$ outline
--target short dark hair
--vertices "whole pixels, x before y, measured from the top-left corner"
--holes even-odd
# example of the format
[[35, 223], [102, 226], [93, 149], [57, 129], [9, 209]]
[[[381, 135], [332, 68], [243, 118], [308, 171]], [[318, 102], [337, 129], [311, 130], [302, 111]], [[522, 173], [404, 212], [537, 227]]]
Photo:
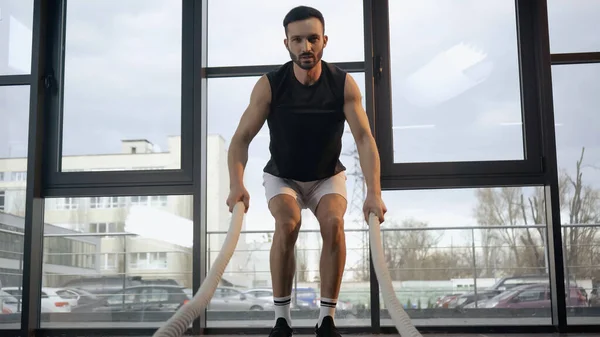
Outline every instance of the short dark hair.
[[283, 25], [285, 30], [286, 36], [288, 31], [288, 25], [293, 22], [308, 19], [313, 17], [318, 19], [322, 23], [324, 32], [325, 26], [324, 17], [320, 11], [314, 8], [306, 6], [297, 6], [289, 11], [285, 17], [283, 21]]

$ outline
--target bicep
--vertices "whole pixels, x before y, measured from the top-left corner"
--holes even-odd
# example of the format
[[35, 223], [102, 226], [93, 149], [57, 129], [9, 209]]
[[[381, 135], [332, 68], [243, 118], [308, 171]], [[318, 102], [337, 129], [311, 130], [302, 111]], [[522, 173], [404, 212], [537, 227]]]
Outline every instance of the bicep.
[[271, 92], [269, 82], [267, 76], [262, 76], [255, 85], [252, 91], [249, 104], [243, 113], [236, 131], [236, 136], [241, 137], [244, 141], [249, 143], [256, 135], [259, 132], [268, 116], [270, 108]]
[[349, 126], [356, 142], [357, 142], [367, 136], [371, 135], [370, 125], [365, 111], [362, 105], [362, 96], [359, 88], [357, 84], [350, 74], [348, 74], [346, 80], [344, 91], [344, 112]]

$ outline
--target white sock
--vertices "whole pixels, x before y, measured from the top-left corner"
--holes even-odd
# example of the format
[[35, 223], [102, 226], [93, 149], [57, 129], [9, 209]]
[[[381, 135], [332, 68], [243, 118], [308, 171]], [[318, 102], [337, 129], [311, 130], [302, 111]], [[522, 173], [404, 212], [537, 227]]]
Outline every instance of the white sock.
[[283, 297], [273, 297], [274, 302], [275, 316], [275, 321], [281, 317], [285, 318], [289, 327], [292, 327], [291, 318], [290, 306], [291, 302], [291, 295]]
[[323, 298], [323, 296], [320, 300], [320, 313], [318, 321], [317, 326], [320, 327], [324, 318], [324, 317], [329, 316], [333, 319], [335, 315], [335, 312], [337, 303], [337, 299]]

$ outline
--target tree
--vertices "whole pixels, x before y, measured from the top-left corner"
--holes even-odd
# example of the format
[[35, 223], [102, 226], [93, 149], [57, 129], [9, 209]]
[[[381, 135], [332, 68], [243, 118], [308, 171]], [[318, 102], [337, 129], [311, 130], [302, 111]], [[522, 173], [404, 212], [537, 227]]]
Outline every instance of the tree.
[[386, 227], [393, 230], [382, 231], [382, 242], [388, 269], [393, 280], [438, 280], [464, 276], [469, 273], [468, 250], [459, 247], [451, 251], [437, 247], [443, 234], [435, 235], [433, 230], [427, 230], [428, 224], [414, 219], [407, 219], [400, 226], [393, 220], [387, 220], [388, 224]]
[[582, 148], [581, 154], [579, 159], [576, 163], [576, 168], [574, 177], [571, 176], [564, 172], [563, 175], [565, 181], [561, 187], [561, 193], [566, 199], [565, 207], [568, 209], [568, 223], [573, 227], [563, 227], [563, 242], [564, 252], [566, 259], [567, 273], [572, 277], [592, 277], [599, 278], [599, 271], [595, 271], [584, 265], [589, 264], [594, 265], [598, 259], [597, 249], [595, 249], [599, 241], [597, 228], [588, 226], [581, 226], [588, 224], [597, 224], [600, 220], [600, 191], [593, 187], [584, 183], [582, 168], [585, 148]]
[[296, 262], [297, 268], [296, 273], [297, 281], [300, 282], [307, 282], [309, 277], [308, 262], [307, 253], [306, 255], [306, 250], [302, 249], [303, 250], [297, 249], [296, 252]]
[[[500, 255], [502, 245], [507, 245], [509, 249], [509, 254], [503, 259], [506, 261], [512, 261], [517, 268], [525, 267], [524, 260], [532, 260], [525, 255], [531, 251], [527, 246], [523, 247], [522, 242], [522, 236], [524, 231], [518, 227], [524, 225], [523, 219], [525, 219], [523, 203], [524, 201], [522, 189], [518, 187], [508, 187], [497, 189], [483, 189], [477, 190], [476, 195], [478, 200], [478, 204], [475, 210], [475, 214], [478, 224], [482, 226], [483, 235], [487, 240], [484, 245], [485, 246], [484, 255], [487, 253], [487, 257]], [[491, 268], [489, 259], [484, 259], [484, 268], [489, 272]], [[486, 229], [485, 226], [502, 226], [502, 229]], [[518, 270], [512, 270], [513, 274]], [[534, 263], [534, 267], [539, 266]], [[522, 254], [524, 250], [526, 254]]]
[[[474, 211], [478, 223], [482, 228], [484, 276], [492, 276], [492, 267], [489, 258], [493, 256], [500, 258], [500, 265], [511, 274], [538, 273], [546, 268], [545, 254], [546, 230], [538, 226], [547, 224], [544, 191], [542, 187], [535, 188], [531, 196], [526, 198], [521, 187], [507, 187], [495, 189], [481, 189], [476, 192], [478, 203]], [[561, 171], [559, 179], [559, 199], [561, 211], [568, 211], [568, 225], [597, 223], [600, 219], [600, 191], [583, 182], [582, 166], [584, 153], [584, 148], [577, 163], [574, 177], [564, 170]], [[585, 261], [593, 262], [596, 255], [593, 247], [598, 240], [596, 228], [583, 226], [577, 227], [563, 226], [564, 250], [568, 266], [576, 266]], [[579, 277], [584, 276], [581, 272], [574, 271], [570, 277]], [[498, 226], [502, 229], [486, 229], [486, 226]], [[508, 247], [508, 252], [502, 250], [501, 247]], [[589, 268], [581, 268], [589, 274]]]

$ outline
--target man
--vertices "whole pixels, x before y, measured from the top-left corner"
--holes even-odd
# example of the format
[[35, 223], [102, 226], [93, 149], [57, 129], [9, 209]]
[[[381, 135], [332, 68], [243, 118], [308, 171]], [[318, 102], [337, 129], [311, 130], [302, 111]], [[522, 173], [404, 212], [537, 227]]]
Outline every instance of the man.
[[324, 20], [322, 14], [314, 8], [300, 6], [291, 10], [283, 20], [286, 36], [284, 43], [292, 60], [278, 69], [263, 76], [258, 80], [251, 94], [249, 105], [242, 116], [229, 148], [228, 161], [230, 180], [230, 193], [227, 202], [231, 212], [237, 202], [243, 201], [247, 212], [249, 205], [249, 195], [243, 184], [243, 174], [248, 158], [248, 146], [267, 120], [270, 131], [270, 147], [271, 157], [264, 169], [263, 179], [269, 209], [276, 223], [270, 254], [270, 260], [275, 310], [275, 325], [271, 332], [270, 337], [288, 337], [292, 335], [290, 309], [293, 276], [295, 271], [294, 248], [301, 222], [301, 209], [309, 208], [319, 221], [323, 243], [320, 264], [321, 296], [320, 314], [316, 327], [316, 336], [339, 336], [333, 320], [346, 258], [344, 227], [344, 215], [347, 209], [345, 168], [339, 160], [345, 121], [349, 124], [357, 146], [368, 190], [363, 210], [365, 218], [373, 211], [383, 223], [386, 208], [381, 198], [379, 156], [361, 100], [360, 90], [352, 77], [340, 69], [321, 60], [328, 38], [324, 33]]

